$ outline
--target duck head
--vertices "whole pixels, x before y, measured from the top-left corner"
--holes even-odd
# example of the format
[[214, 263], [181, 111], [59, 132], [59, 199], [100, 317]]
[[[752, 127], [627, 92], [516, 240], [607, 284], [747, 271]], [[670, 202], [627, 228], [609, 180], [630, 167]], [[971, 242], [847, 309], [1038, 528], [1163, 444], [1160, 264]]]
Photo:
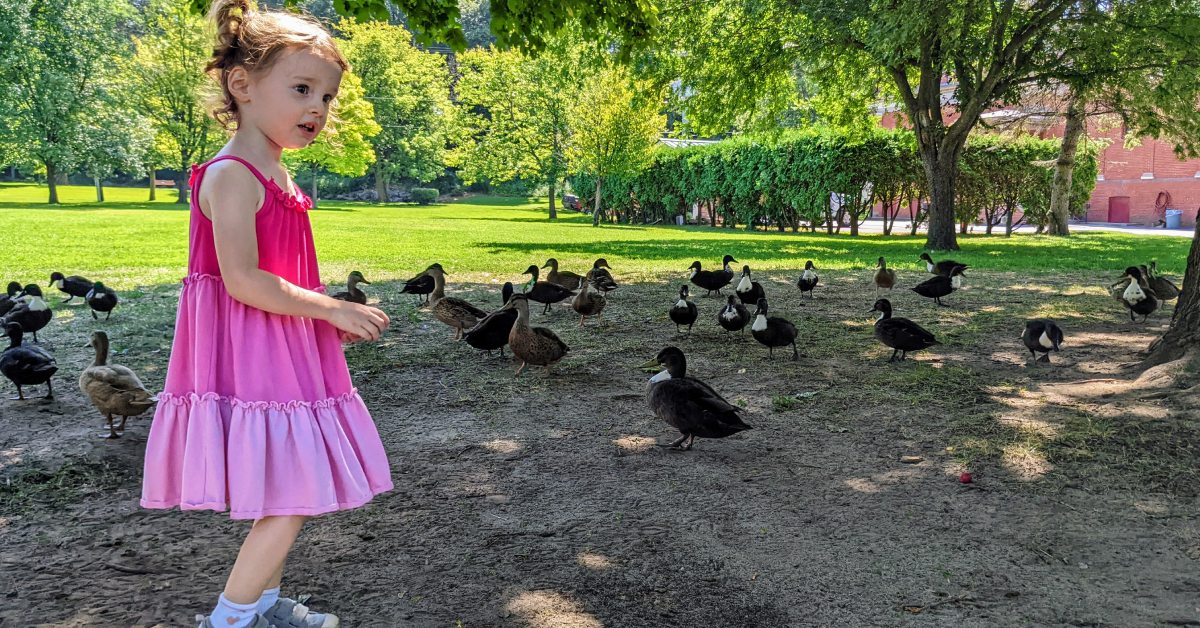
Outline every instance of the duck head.
[[768, 328], [767, 322], [768, 304], [766, 298], [760, 298], [756, 304], [756, 309], [754, 315], [754, 321], [751, 327], [752, 331], [762, 331]]
[[556, 258], [549, 258], [540, 268], [550, 268], [557, 271], [558, 266], [558, 262]]
[[932, 258], [931, 257], [928, 253], [923, 252], [920, 256], [919, 260], [920, 259], [928, 263], [932, 264], [933, 262]]
[[348, 283], [352, 281], [356, 283], [363, 283], [368, 285], [372, 283], [365, 279], [361, 272], [355, 271], [350, 272], [348, 279]]
[[874, 304], [872, 309], [867, 312], [869, 313], [880, 312], [881, 314], [880, 319], [887, 319], [891, 317], [892, 313], [892, 305], [888, 299], [878, 299]]
[[612, 269], [605, 258], [599, 258], [594, 262], [593, 269], [601, 268]]
[[433, 263], [425, 270], [423, 274], [434, 275], [440, 275], [444, 277], [448, 275], [440, 263]]
[[962, 277], [965, 277], [965, 266], [956, 266], [952, 270], [950, 276], [952, 287], [957, 290], [961, 287], [962, 281]]
[[33, 297], [42, 298], [44, 295], [39, 286], [35, 284], [27, 284], [22, 291], [22, 295], [26, 297]]
[[877, 263], [877, 267], [886, 269], [886, 262], [884, 257], [880, 256], [878, 259]]
[[505, 305], [510, 301], [514, 294], [514, 287], [512, 282], [505, 282], [502, 288], [502, 300]]
[[93, 286], [88, 292], [85, 296], [86, 299], [90, 299], [97, 293], [102, 293], [106, 290], [106, 286], [102, 282], [98, 281], [93, 284]]
[[752, 274], [749, 265], [743, 265], [742, 271], [742, 275], [746, 277], [751, 277]]
[[679, 300], [676, 304], [677, 307], [686, 307], [687, 302], [689, 295], [689, 290], [688, 285], [684, 284], [680, 286], [679, 295]]
[[722, 263], [723, 268], [727, 271], [731, 270], [729, 267], [730, 263], [737, 262], [737, 260], [731, 255], [726, 254], [723, 258]]
[[6, 292], [10, 297], [14, 297], [22, 292], [22, 287], [20, 283], [15, 281], [10, 281], [6, 288]]
[[61, 283], [66, 277], [60, 272], [53, 272], [50, 277], [50, 281], [48, 287], [50, 286], [61, 287]]
[[702, 270], [702, 266], [700, 261], [696, 259], [689, 267], [690, 272], [690, 276], [696, 276], [694, 275]]
[[528, 297], [522, 293], [511, 294], [511, 296], [501, 310], [512, 309], [517, 310], [519, 319], [527, 320], [529, 312]]
[[87, 346], [95, 350], [98, 365], [103, 365], [106, 361], [109, 349], [109, 339], [105, 331], [97, 330], [91, 334], [90, 340]]
[[805, 266], [805, 270], [816, 270], [815, 266], [811, 260], [807, 260]]
[[8, 322], [4, 328], [4, 335], [10, 339], [12, 348], [21, 345], [23, 334], [23, 329], [19, 323], [15, 322]]
[[673, 346], [669, 346], [662, 349], [655, 358], [643, 364], [640, 368], [652, 369], [660, 366], [665, 369], [650, 379], [650, 383], [655, 383], [674, 378], [683, 378], [686, 374], [686, 358], [681, 350]]

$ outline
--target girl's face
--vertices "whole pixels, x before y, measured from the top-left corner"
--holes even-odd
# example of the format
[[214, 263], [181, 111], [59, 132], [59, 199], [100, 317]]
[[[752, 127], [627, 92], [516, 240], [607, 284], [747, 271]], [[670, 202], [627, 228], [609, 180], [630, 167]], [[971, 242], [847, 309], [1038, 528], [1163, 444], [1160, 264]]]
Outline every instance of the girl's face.
[[280, 58], [263, 74], [246, 76], [245, 101], [239, 103], [240, 126], [254, 126], [271, 142], [283, 149], [300, 149], [312, 143], [326, 125], [331, 104], [339, 89], [342, 71], [335, 63], [309, 50], [295, 49], [281, 53]]

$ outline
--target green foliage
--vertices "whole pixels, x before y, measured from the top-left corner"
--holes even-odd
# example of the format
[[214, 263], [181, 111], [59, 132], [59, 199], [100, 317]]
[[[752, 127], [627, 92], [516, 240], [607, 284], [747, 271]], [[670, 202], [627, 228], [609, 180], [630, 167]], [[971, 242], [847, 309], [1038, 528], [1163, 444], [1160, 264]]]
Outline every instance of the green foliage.
[[88, 153], [94, 154], [100, 144], [110, 144], [121, 137], [88, 131], [105, 118], [97, 113], [118, 105], [117, 59], [129, 44], [124, 36], [130, 23], [129, 5], [117, 0], [36, 0], [29, 2], [2, 0], [0, 6], [0, 69], [0, 137], [6, 138], [0, 144], [16, 149], [18, 160], [39, 162], [53, 173], [65, 173], [89, 160]]
[[382, 129], [372, 143], [379, 166], [391, 177], [421, 182], [433, 180], [442, 173], [446, 164], [448, 142], [454, 132], [455, 118], [449, 96], [449, 71], [442, 55], [419, 51], [410, 43], [411, 35], [404, 27], [375, 22], [359, 24], [345, 21], [338, 26], [346, 39], [340, 44], [361, 82], [368, 99], [374, 108], [374, 119]]
[[316, 165], [336, 174], [352, 177], [363, 175], [375, 160], [375, 153], [369, 141], [382, 130], [374, 118], [374, 109], [370, 101], [365, 99], [361, 80], [352, 72], [345, 72], [329, 123], [323, 133], [311, 144], [303, 149], [284, 153], [284, 160], [289, 166], [295, 168], [302, 164]]
[[428, 205], [436, 201], [440, 193], [438, 189], [434, 188], [413, 187], [410, 191], [413, 201], [421, 205]]

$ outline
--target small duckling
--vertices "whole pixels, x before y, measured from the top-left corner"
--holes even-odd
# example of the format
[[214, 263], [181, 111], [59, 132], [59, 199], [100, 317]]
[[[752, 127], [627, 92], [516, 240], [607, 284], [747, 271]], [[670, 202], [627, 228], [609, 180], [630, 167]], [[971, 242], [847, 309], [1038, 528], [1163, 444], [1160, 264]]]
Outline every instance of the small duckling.
[[816, 268], [811, 260], [807, 260], [805, 265], [805, 269], [796, 284], [800, 290], [802, 296], [807, 292], [810, 298], [813, 298], [813, 289], [819, 284], [819, 278], [816, 272]]
[[[113, 439], [119, 438], [124, 431], [126, 422], [129, 417], [142, 415], [157, 402], [156, 397], [147, 390], [137, 375], [130, 369], [121, 365], [108, 363], [109, 349], [109, 339], [104, 331], [93, 331], [89, 345], [96, 351], [93, 363], [82, 372], [79, 379], [80, 390], [89, 398], [95, 408], [107, 417], [107, 425], [109, 432], [106, 438]], [[114, 427], [114, 415], [123, 417], [119, 426]]]
[[751, 428], [739, 416], [741, 409], [729, 403], [705, 382], [686, 375], [686, 359], [682, 351], [675, 347], [669, 346], [661, 350], [655, 359], [641, 366], [646, 367], [662, 366], [666, 369], [650, 379], [647, 394], [648, 405], [659, 418], [680, 431], [681, 437], [664, 447], [689, 450], [696, 438], [723, 438]]
[[101, 282], [97, 280], [85, 297], [94, 319], [98, 319], [97, 311], [106, 313], [106, 320], [108, 320], [112, 311], [116, 306], [118, 302], [118, 298], [116, 293]]
[[795, 341], [798, 334], [796, 326], [786, 319], [779, 317], [768, 317], [768, 304], [766, 298], [758, 300], [754, 321], [751, 327], [752, 334], [757, 341], [769, 348], [769, 358], [773, 358], [773, 348], [791, 345], [793, 349], [793, 361], [798, 360], [799, 356]]
[[743, 332], [750, 319], [750, 315], [746, 307], [737, 301], [733, 295], [727, 296], [727, 305], [718, 312], [717, 318], [718, 324], [728, 332], [737, 331]]
[[[1022, 337], [1023, 344], [1029, 349], [1036, 362], [1050, 363], [1049, 354], [1050, 350], [1059, 351], [1064, 338], [1062, 331], [1054, 321], [1046, 319], [1035, 319], [1026, 321], [1025, 328]], [[1043, 353], [1039, 358], [1038, 353]]]
[[874, 274], [873, 279], [877, 289], [877, 294], [880, 289], [885, 289], [892, 290], [895, 284], [896, 278], [895, 270], [887, 268], [885, 257], [878, 257], [877, 268]]
[[694, 324], [698, 317], [698, 310], [696, 305], [689, 300], [689, 290], [687, 285], [683, 284], [680, 288], [679, 293], [679, 299], [669, 311], [669, 317], [677, 325], [677, 333], [681, 333], [680, 328], [681, 325], [687, 325], [689, 334]]
[[53, 399], [53, 394], [51, 378], [57, 370], [56, 360], [44, 349], [36, 346], [22, 344], [23, 334], [22, 326], [15, 322], [9, 322], [4, 325], [5, 334], [10, 340], [10, 346], [0, 354], [0, 372], [17, 386], [18, 395], [12, 400], [25, 400], [22, 387], [47, 384], [47, 393], [44, 399]]
[[348, 290], [335, 293], [332, 298], [364, 305], [367, 303], [367, 296], [365, 292], [358, 288], [359, 283], [371, 285], [371, 283], [358, 270], [350, 272], [346, 284]]

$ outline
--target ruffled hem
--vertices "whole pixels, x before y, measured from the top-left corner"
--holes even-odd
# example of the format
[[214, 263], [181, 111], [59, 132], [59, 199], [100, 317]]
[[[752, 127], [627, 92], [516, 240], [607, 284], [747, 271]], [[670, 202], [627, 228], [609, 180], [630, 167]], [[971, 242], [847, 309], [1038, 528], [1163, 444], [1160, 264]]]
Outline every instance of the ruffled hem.
[[144, 508], [228, 511], [232, 519], [255, 519], [267, 516], [294, 515], [312, 516], [362, 506], [378, 494], [393, 489], [389, 464], [372, 419], [357, 392], [353, 391], [313, 402], [270, 402], [250, 401], [209, 393], [161, 394], [147, 444], [141, 504]]

